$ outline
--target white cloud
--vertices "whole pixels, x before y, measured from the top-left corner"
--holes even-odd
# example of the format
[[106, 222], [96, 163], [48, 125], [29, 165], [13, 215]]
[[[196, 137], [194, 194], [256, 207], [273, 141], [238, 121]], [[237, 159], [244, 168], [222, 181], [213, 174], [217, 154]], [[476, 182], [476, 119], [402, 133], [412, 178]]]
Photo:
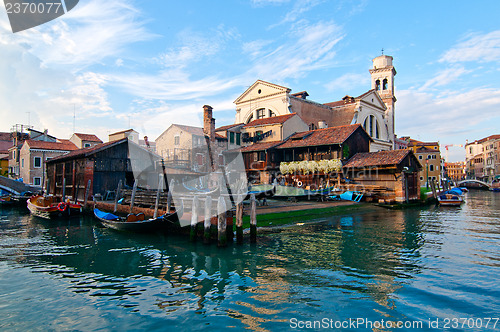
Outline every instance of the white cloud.
[[350, 91], [361, 86], [365, 87], [370, 85], [370, 77], [365, 74], [349, 73], [341, 76], [326, 84], [325, 83], [325, 88], [329, 91], [341, 91], [341, 94], [347, 92], [345, 91]]
[[401, 90], [397, 92], [396, 115], [396, 125], [398, 134], [404, 136], [409, 135], [415, 137], [420, 136], [427, 137], [427, 139], [438, 138], [444, 141], [449, 137], [463, 137], [468, 132], [475, 132], [489, 126], [498, 127], [500, 123], [500, 117], [498, 111], [500, 107], [500, 89], [478, 88], [465, 92], [446, 92], [436, 97], [431, 93], [412, 90]]
[[252, 5], [256, 6], [275, 5], [286, 3], [290, 1], [291, 0], [251, 0]]
[[473, 61], [484, 62], [495, 62], [500, 60], [500, 29], [486, 34], [476, 34], [468, 35], [463, 42], [458, 43], [458, 44], [444, 54], [439, 61], [453, 63]]
[[[302, 26], [290, 32], [293, 37], [291, 40], [279, 46], [275, 46], [270, 44], [267, 53], [261, 51], [262, 55], [254, 61], [246, 76], [257, 77], [265, 80], [278, 81], [282, 81], [289, 78], [297, 78], [302, 77], [305, 73], [330, 66], [335, 55], [334, 46], [344, 38], [341, 28], [332, 22], [320, 22], [310, 25]], [[276, 47], [271, 50], [272, 46]]]
[[461, 66], [455, 66], [450, 68], [445, 69], [439, 72], [431, 79], [426, 82], [423, 86], [418, 89], [422, 91], [430, 88], [442, 86], [446, 85], [455, 81], [461, 76], [472, 71], [467, 70]]
[[282, 20], [275, 24], [270, 26], [271, 29], [275, 27], [283, 24], [292, 22], [301, 21], [304, 15], [303, 14], [323, 2], [325, 0], [297, 0], [291, 10], [287, 12], [285, 16]]
[[158, 62], [168, 68], [183, 68], [195, 62], [201, 61], [207, 57], [213, 56], [224, 49], [228, 42], [239, 38], [239, 35], [236, 29], [227, 27], [222, 24], [210, 31], [198, 32], [192, 31], [192, 29], [186, 29], [180, 32], [176, 37], [181, 45], [178, 47], [169, 49], [158, 57]]
[[143, 26], [145, 21], [141, 19], [139, 12], [125, 0], [116, 0], [104, 1], [92, 0], [87, 2], [82, 2], [67, 14], [47, 24], [15, 34], [11, 34], [6, 38], [10, 44], [27, 45], [26, 50], [41, 60], [43, 66], [54, 66], [69, 65], [81, 67], [100, 62], [105, 58], [119, 54], [128, 44], [149, 39], [153, 37]]

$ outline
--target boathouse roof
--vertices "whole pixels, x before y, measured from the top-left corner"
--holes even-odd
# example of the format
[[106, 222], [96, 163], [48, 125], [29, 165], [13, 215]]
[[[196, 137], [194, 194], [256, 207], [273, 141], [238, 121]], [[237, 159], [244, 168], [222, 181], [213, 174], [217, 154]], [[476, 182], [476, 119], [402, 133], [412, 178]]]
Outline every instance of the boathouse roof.
[[386, 151], [372, 152], [358, 153], [351, 158], [344, 166], [344, 168], [360, 168], [367, 167], [390, 166], [396, 166], [402, 163], [409, 156], [416, 160], [418, 165], [420, 165], [418, 161], [411, 150], [405, 149], [398, 150], [390, 150]]

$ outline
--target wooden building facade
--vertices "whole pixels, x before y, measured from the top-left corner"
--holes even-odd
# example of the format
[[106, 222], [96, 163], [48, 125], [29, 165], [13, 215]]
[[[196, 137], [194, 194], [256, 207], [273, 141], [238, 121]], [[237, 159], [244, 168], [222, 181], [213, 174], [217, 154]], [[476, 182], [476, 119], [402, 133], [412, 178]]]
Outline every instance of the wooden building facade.
[[127, 139], [101, 144], [91, 148], [76, 150], [62, 156], [51, 159], [47, 163], [47, 193], [59, 196], [63, 194], [63, 182], [65, 178], [65, 194], [73, 198], [84, 199], [85, 191], [88, 181], [91, 180], [90, 195], [100, 194], [104, 196], [106, 192], [115, 190], [120, 180], [124, 186], [132, 187], [136, 176], [141, 181], [140, 185], [146, 186], [153, 181], [158, 182], [158, 178], [149, 174], [154, 173], [154, 166], [159, 158], [154, 154]]
[[386, 188], [384, 201], [400, 203], [420, 199], [420, 184], [419, 171], [423, 168], [411, 150], [394, 150], [364, 153], [357, 153], [343, 166], [344, 176], [357, 185], [368, 187], [373, 186]]

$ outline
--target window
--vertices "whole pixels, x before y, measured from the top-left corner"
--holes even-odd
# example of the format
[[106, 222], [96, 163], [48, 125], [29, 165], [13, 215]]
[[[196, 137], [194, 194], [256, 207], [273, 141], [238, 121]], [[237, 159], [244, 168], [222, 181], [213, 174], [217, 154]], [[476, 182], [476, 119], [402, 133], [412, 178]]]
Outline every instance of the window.
[[309, 126], [309, 130], [315, 130], [316, 128], [315, 124], [313, 123], [312, 122]]
[[180, 145], [180, 137], [181, 136], [178, 135], [174, 136], [174, 145]]
[[421, 181], [423, 181], [423, 177], [421, 175], [420, 180]]
[[34, 177], [33, 180], [33, 185], [38, 186], [42, 185], [41, 184], [41, 178], [39, 177]]
[[273, 117], [277, 115], [271, 110], [269, 110], [269, 117]]
[[263, 107], [262, 109], [258, 109], [257, 112], [256, 117], [257, 115], [257, 119], [260, 119], [265, 117], [265, 110]]
[[380, 137], [380, 131], [378, 122], [374, 115], [369, 115], [365, 120], [363, 124], [363, 127], [368, 134], [373, 138], [373, 137], [379, 139]]
[[377, 92], [378, 91], [380, 90], [380, 80], [376, 80], [375, 84], [376, 86], [375, 88]]
[[434, 171], [434, 165], [430, 164], [432, 165], [429, 165], [429, 171], [432, 171], [430, 172]]
[[24, 159], [22, 159], [21, 162], [21, 167], [24, 168]]
[[229, 140], [230, 144], [234, 144], [235, 140], [235, 133], [233, 132], [229, 132]]
[[236, 143], [237, 145], [241, 145], [241, 133], [236, 133]]
[[90, 143], [84, 143], [84, 148], [88, 148], [92, 146], [91, 145]]
[[42, 158], [40, 157], [34, 157], [34, 168], [41, 168], [42, 160]]
[[383, 85], [382, 89], [385, 90], [389, 89], [388, 88], [388, 80], [386, 79], [383, 80]]
[[266, 161], [266, 155], [265, 151], [261, 151], [259, 154], [259, 161]]
[[420, 156], [419, 154], [418, 159], [422, 160], [422, 158], [423, 158], [421, 154]]

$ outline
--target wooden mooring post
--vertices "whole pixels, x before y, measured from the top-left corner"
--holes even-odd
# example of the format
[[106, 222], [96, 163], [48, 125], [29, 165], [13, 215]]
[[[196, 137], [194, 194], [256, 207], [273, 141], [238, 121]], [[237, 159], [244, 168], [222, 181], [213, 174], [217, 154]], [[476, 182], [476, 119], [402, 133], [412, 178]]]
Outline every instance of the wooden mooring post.
[[243, 203], [241, 202], [236, 205], [236, 240], [237, 244], [242, 244], [243, 242]]
[[212, 198], [211, 196], [207, 196], [205, 201], [204, 220], [204, 243], [206, 244], [210, 244], [211, 236], [211, 218], [212, 202]]
[[257, 238], [257, 227], [256, 208], [257, 204], [256, 203], [256, 199], [254, 194], [251, 195], [250, 214], [250, 241], [251, 243], [255, 243]]
[[218, 202], [217, 210], [218, 214], [218, 221], [217, 225], [218, 233], [218, 245], [219, 247], [223, 247], [227, 246], [227, 240], [226, 221], [227, 223], [226, 216], [226, 204], [223, 197], [221, 196], [220, 195]]
[[88, 197], [90, 192], [91, 182], [90, 178], [87, 183], [87, 185], [85, 190], [84, 205], [84, 209], [86, 206], [88, 201]]
[[62, 197], [61, 199], [63, 203], [65, 201], [66, 193], [66, 178], [63, 178], [63, 180], [62, 187], [63, 185], [62, 192]]
[[131, 198], [130, 209], [130, 213], [132, 213], [134, 205], [136, 192], [137, 190], [138, 182], [137, 178], [134, 182]]
[[153, 218], [155, 219], [157, 218], [159, 205], [160, 197], [161, 192], [163, 183], [163, 174], [159, 174], [159, 179], [157, 193], [155, 203], [155, 207], [154, 214]]
[[191, 220], [190, 239], [192, 242], [196, 241], [197, 232], [198, 214], [198, 210], [199, 200], [197, 196], [194, 196], [193, 198], [191, 216]]
[[114, 208], [113, 213], [116, 213], [118, 206], [119, 197], [121, 192], [122, 186], [122, 180], [119, 180], [119, 181], [116, 192], [115, 197]]

